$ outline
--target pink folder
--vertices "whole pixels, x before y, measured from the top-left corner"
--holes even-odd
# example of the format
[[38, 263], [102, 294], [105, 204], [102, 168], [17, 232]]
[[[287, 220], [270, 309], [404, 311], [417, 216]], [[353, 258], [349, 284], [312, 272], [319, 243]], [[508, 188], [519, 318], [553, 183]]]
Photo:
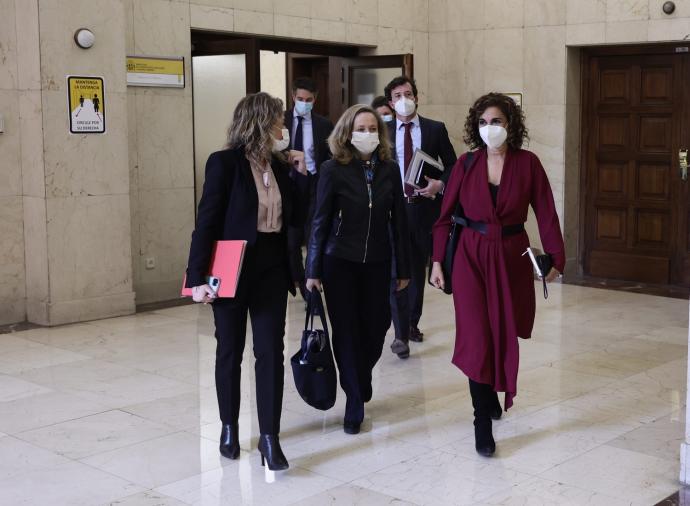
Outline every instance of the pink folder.
[[[241, 240], [224, 240], [215, 242], [211, 258], [210, 267], [208, 275], [216, 277], [220, 279], [220, 284], [218, 292], [218, 296], [224, 298], [231, 298], [235, 296], [240, 275], [247, 241]], [[186, 274], [183, 281], [181, 296], [192, 296], [192, 288], [186, 288]]]

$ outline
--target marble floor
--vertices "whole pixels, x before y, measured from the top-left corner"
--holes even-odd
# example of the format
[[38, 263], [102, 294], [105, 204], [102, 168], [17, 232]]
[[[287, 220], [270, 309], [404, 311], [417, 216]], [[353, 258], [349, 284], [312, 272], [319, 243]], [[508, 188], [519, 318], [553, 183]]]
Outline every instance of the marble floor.
[[[553, 285], [548, 301], [540, 300], [533, 339], [521, 342], [519, 389], [514, 408], [494, 425], [498, 448], [495, 458], [485, 459], [474, 452], [471, 408], [466, 380], [450, 363], [454, 334], [451, 298], [429, 289], [422, 324], [426, 341], [413, 345], [411, 358], [402, 362], [387, 349], [375, 371], [374, 398], [368, 405], [361, 435], [345, 435], [340, 424], [344, 406], [342, 391], [335, 407], [326, 413], [311, 409], [299, 399], [287, 368], [281, 441], [292, 468], [267, 484], [256, 448], [257, 426], [250, 345], [243, 374], [240, 432], [242, 452], [238, 462], [219, 457], [217, 446], [219, 427], [212, 369], [214, 348], [209, 307], [183, 306], [101, 321], [0, 335], [0, 505], [241, 505], [535, 505], [570, 504], [605, 505], [653, 505], [679, 489], [679, 449], [685, 425], [688, 301], [568, 285]], [[297, 349], [304, 305], [294, 299], [289, 305], [286, 357]]]

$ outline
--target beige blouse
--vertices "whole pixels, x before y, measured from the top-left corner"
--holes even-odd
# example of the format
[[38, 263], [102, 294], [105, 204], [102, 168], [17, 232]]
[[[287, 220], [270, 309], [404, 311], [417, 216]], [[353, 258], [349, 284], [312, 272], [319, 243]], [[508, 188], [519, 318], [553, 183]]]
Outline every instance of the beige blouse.
[[257, 228], [258, 232], [269, 233], [280, 232], [282, 225], [282, 201], [280, 192], [270, 164], [266, 163], [264, 168], [251, 162], [252, 175], [253, 175], [257, 190], [259, 203], [258, 208]]

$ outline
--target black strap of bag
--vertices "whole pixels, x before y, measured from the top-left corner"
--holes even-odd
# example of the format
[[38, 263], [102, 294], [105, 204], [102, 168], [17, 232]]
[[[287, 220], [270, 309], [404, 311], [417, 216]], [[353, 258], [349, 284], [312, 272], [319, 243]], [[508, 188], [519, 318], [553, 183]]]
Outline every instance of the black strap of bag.
[[[465, 215], [464, 210], [459, 199], [455, 211], [451, 219], [454, 228], [456, 224], [463, 226], [467, 226], [467, 221]], [[472, 164], [474, 156], [474, 152], [468, 151], [466, 155], [465, 159], [463, 163], [463, 167], [465, 175], [466, 175]]]
[[[307, 335], [307, 331], [313, 331], [308, 334], [314, 337], [319, 333], [313, 333], [314, 327], [314, 309], [318, 310], [323, 330], [323, 333], [328, 340], [329, 334], [327, 322], [325, 316], [325, 311], [320, 293], [315, 287], [310, 291], [308, 291], [304, 330], [303, 336]], [[302, 343], [302, 349], [304, 355], [309, 351], [311, 343]], [[325, 342], [319, 342], [319, 351], [323, 350]]]
[[541, 278], [543, 283], [543, 288], [544, 298], [548, 300], [548, 290], [547, 285], [546, 278], [550, 272], [553, 266], [553, 260], [551, 255], [547, 253], [543, 254], [536, 257], [537, 263], [542, 274]]
[[[455, 211], [451, 217], [451, 227], [445, 249], [444, 256], [441, 266], [445, 282], [443, 289], [444, 294], [452, 294], [452, 273], [453, 261], [458, 242], [461, 229], [460, 227], [467, 226], [467, 221], [464, 215], [464, 211], [459, 200], [458, 202]], [[467, 152], [463, 165], [463, 169], [466, 175], [472, 164], [474, 152]], [[429, 273], [431, 273], [431, 262], [430, 264]]]
[[314, 330], [314, 309], [316, 308], [319, 312], [320, 318], [324, 332], [328, 335], [328, 326], [325, 317], [325, 313], [322, 299], [318, 290], [314, 288], [310, 291], [308, 291], [304, 330]]

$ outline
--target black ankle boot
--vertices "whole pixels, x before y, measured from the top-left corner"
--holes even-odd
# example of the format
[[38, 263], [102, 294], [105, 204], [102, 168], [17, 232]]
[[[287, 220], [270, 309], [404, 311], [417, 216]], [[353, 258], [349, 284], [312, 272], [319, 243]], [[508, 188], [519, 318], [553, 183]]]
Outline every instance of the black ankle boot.
[[227, 458], [235, 460], [239, 457], [240, 451], [238, 432], [238, 428], [237, 424], [232, 425], [230, 424], [223, 424], [220, 439], [220, 444], [219, 448], [221, 455]]
[[503, 409], [499, 400], [498, 395], [495, 391], [491, 391], [491, 401], [490, 416], [492, 420], [500, 420], [502, 415]]
[[278, 471], [288, 469], [289, 465], [287, 460], [281, 449], [278, 436], [277, 434], [261, 434], [259, 440], [258, 449], [261, 454], [261, 460], [262, 466], [266, 465], [266, 461], [269, 470], [274, 471]]
[[470, 389], [474, 411], [475, 443], [475, 448], [478, 453], [483, 456], [490, 457], [495, 453], [496, 447], [492, 432], [492, 420], [490, 415], [492, 402], [492, 390], [490, 385], [481, 384], [469, 379]]

